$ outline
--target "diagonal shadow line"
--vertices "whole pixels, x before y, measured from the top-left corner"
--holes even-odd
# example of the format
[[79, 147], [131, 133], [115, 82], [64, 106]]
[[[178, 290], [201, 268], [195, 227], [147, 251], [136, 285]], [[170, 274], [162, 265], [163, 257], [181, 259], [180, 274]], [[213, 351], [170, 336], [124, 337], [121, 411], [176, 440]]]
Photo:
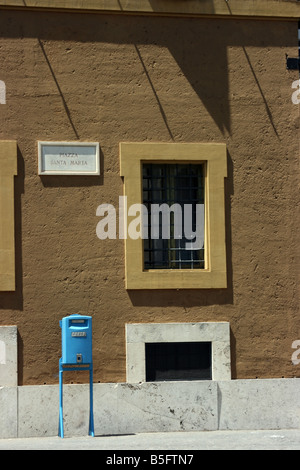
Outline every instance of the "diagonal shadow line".
[[39, 38], [38, 41], [46, 61], [50, 71], [55, 83], [61, 98], [64, 107], [70, 123], [77, 139], [79, 139], [79, 136], [75, 127], [72, 121], [70, 112], [58, 82], [56, 78], [55, 74], [48, 58], [41, 40]]
[[275, 126], [273, 122], [273, 119], [272, 114], [268, 105], [267, 101], [265, 97], [262, 89], [257, 78], [254, 70], [252, 65], [248, 54], [244, 46], [242, 46], [242, 48], [250, 68], [255, 81], [262, 97], [265, 107], [265, 108], [271, 124], [276, 135], [279, 140], [280, 140], [280, 138], [277, 131]]
[[167, 121], [167, 118], [164, 111], [153, 84], [148, 72], [141, 55], [139, 50], [135, 43], [134, 46], [143, 68], [152, 90], [158, 105], [161, 114], [164, 121], [165, 125], [172, 140], [174, 141], [174, 138], [170, 128]]
[[[245, 46], [242, 46], [243, 51], [246, 58], [251, 71], [258, 88], [262, 97], [268, 117], [275, 133], [278, 139], [280, 140], [280, 138], [273, 122], [273, 117], [265, 97], [262, 89], [257, 78], [248, 54], [245, 48]], [[230, 15], [232, 15], [231, 7], [228, 3], [229, 0], [225, 0]]]

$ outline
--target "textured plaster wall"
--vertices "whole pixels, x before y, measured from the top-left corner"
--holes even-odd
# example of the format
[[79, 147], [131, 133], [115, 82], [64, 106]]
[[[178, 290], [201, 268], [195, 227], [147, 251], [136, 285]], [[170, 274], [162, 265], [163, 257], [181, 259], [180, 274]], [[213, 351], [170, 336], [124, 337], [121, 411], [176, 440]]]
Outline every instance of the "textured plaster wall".
[[[53, 384], [58, 382], [58, 364], [61, 334], [58, 321], [73, 312], [93, 315], [94, 347], [94, 382], [125, 381], [125, 323], [229, 321], [231, 329], [232, 378], [299, 377], [300, 368], [291, 362], [292, 342], [299, 338], [299, 209], [298, 177], [299, 135], [299, 108], [291, 102], [292, 82], [298, 78], [297, 72], [285, 70], [285, 54], [297, 56], [297, 22], [166, 18], [62, 13], [5, 11], [0, 15], [0, 79], [6, 83], [6, 104], [0, 106], [0, 139], [18, 141], [18, 175], [15, 180], [16, 292], [0, 292], [0, 325], [18, 325], [19, 384]], [[119, 166], [118, 144], [122, 141], [196, 142], [225, 142], [228, 149], [228, 177], [225, 184], [228, 288], [216, 290], [126, 291], [124, 281], [124, 240], [99, 240], [96, 236], [96, 207], [102, 203], [112, 203], [117, 207], [122, 188]], [[99, 141], [101, 148], [102, 177], [39, 177], [37, 173], [37, 140], [46, 141]], [[88, 381], [88, 376], [65, 373], [65, 381]]]

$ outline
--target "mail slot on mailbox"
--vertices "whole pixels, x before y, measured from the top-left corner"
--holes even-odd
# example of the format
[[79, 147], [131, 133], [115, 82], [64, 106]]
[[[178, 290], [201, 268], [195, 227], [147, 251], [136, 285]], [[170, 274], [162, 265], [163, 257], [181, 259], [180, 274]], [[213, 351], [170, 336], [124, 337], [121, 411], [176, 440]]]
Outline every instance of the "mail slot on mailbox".
[[76, 314], [75, 314], [65, 317], [59, 322], [62, 329], [62, 364], [92, 364], [92, 317]]

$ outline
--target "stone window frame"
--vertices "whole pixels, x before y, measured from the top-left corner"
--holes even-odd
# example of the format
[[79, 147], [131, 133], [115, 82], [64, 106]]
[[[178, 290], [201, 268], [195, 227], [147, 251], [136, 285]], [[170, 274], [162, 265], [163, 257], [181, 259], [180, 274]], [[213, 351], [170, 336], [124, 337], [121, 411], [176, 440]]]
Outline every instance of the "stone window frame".
[[126, 347], [126, 379], [127, 383], [137, 383], [146, 381], [145, 343], [171, 342], [212, 342], [212, 381], [231, 380], [230, 330], [230, 326], [229, 322], [196, 322], [194, 323], [133, 323], [125, 325]]
[[143, 242], [142, 238], [134, 239], [125, 236], [125, 283], [126, 289], [188, 289], [215, 288], [227, 288], [225, 221], [225, 177], [227, 177], [227, 155], [226, 144], [218, 143], [139, 143], [121, 142], [120, 147], [120, 173], [124, 180], [124, 193], [128, 207], [134, 204], [142, 204], [142, 162], [165, 163], [205, 163], [206, 168], [205, 185], [205, 233], [206, 269], [158, 269], [144, 270], [143, 255]]
[[15, 219], [14, 196], [14, 176], [17, 175], [17, 141], [0, 141], [0, 291], [15, 291], [16, 287], [15, 274]]

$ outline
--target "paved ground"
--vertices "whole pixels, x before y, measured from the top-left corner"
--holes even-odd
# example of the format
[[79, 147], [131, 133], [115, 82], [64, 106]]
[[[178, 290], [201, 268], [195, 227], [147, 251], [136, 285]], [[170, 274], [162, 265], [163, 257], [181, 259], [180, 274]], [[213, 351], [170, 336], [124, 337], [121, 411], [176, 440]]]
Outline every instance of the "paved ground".
[[[5, 439], [0, 439], [0, 450], [105, 450], [105, 458], [113, 458], [114, 453], [109, 451], [126, 451], [133, 450], [132, 455], [138, 456], [138, 450], [153, 451], [152, 464], [160, 463], [154, 459], [159, 455], [159, 450], [173, 451], [222, 450], [300, 450], [300, 430], [245, 431], [219, 431], [150, 433], [114, 436], [76, 437], [66, 437], [62, 439], [57, 437]], [[170, 461], [164, 463], [176, 463], [176, 458], [170, 458]], [[118, 452], [117, 456], [122, 456], [122, 452]], [[145, 460], [141, 457], [140, 463]]]

